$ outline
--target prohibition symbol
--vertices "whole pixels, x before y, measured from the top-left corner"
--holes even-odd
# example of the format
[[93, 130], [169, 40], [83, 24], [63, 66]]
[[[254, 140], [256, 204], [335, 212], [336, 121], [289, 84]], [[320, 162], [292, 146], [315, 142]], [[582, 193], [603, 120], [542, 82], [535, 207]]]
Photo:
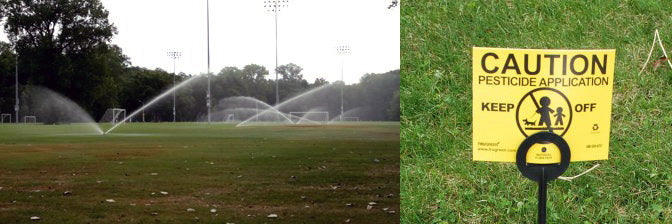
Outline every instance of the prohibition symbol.
[[567, 132], [571, 124], [573, 114], [571, 104], [569, 100], [563, 93], [556, 89], [543, 87], [535, 89], [527, 93], [523, 96], [518, 104], [516, 111], [516, 122], [519, 129], [524, 136], [527, 137], [540, 131], [546, 131], [553, 132], [562, 137]]

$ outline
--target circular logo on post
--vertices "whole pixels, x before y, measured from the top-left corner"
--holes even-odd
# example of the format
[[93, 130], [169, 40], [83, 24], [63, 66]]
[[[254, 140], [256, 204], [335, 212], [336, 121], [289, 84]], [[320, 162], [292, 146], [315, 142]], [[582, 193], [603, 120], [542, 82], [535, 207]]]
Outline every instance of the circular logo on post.
[[527, 137], [540, 131], [549, 131], [564, 137], [571, 124], [573, 114], [571, 104], [568, 98], [561, 91], [551, 88], [537, 88], [527, 93], [523, 96], [518, 104], [516, 111], [516, 121], [519, 129], [524, 136]]

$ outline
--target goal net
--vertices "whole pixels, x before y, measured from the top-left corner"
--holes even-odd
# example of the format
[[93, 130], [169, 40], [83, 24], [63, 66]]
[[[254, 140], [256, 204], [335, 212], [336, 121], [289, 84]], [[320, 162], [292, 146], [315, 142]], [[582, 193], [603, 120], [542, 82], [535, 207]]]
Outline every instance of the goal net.
[[228, 122], [235, 122], [235, 114], [227, 114], [226, 117], [225, 121]]
[[12, 114], [3, 113], [2, 115], [1, 113], [1, 118], [0, 122], [3, 123], [10, 123], [12, 122], [11, 115]]
[[102, 123], [108, 123], [115, 124], [121, 122], [125, 119], [126, 119], [126, 111], [125, 109], [115, 108], [110, 108], [109, 110], [108, 108], [99, 122]]
[[298, 124], [320, 124], [327, 123], [329, 120], [329, 113], [325, 111], [308, 111], [306, 112], [290, 112], [289, 114], [291, 119], [293, 123]]
[[33, 124], [37, 123], [36, 120], [36, 116], [25, 116], [23, 117], [24, 123], [29, 124]]

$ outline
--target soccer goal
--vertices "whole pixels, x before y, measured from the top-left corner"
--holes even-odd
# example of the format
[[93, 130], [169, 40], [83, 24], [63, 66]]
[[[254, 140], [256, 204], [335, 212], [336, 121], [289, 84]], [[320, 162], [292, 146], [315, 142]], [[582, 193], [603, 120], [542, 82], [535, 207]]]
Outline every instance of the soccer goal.
[[100, 123], [104, 123], [108, 122], [112, 124], [115, 124], [124, 121], [126, 118], [126, 111], [125, 109], [115, 108], [110, 108], [106, 110], [106, 111], [102, 118], [101, 117]]
[[225, 121], [228, 122], [235, 122], [235, 114], [227, 114], [226, 119]]
[[307, 111], [305, 112], [290, 112], [289, 114], [291, 119], [293, 123], [297, 124], [304, 123], [321, 123], [323, 124], [328, 122], [329, 120], [329, 113], [325, 111]]
[[342, 121], [357, 122], [359, 121], [359, 117], [342, 117], [341, 121], [342, 119]]
[[4, 114], [1, 114], [1, 118], [0, 122], [3, 123], [10, 123], [12, 122], [12, 118], [11, 114], [6, 113], [2, 113]]
[[25, 124], [34, 124], [38, 123], [36, 121], [36, 116], [24, 116], [23, 119]]

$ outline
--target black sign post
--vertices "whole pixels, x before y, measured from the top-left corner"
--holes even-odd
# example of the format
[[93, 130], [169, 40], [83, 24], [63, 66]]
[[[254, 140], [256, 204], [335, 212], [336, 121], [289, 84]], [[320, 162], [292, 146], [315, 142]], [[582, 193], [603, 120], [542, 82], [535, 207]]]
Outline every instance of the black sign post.
[[[568, 143], [560, 136], [551, 132], [539, 132], [528, 137], [522, 142], [517, 151], [516, 162], [518, 168], [522, 175], [534, 181], [538, 182], [538, 224], [546, 224], [547, 182], [555, 179], [565, 172], [569, 165], [571, 155]], [[527, 153], [532, 146], [538, 143], [546, 144], [551, 143], [555, 145], [559, 148], [561, 156], [561, 162], [558, 164], [528, 164], [526, 160]]]

